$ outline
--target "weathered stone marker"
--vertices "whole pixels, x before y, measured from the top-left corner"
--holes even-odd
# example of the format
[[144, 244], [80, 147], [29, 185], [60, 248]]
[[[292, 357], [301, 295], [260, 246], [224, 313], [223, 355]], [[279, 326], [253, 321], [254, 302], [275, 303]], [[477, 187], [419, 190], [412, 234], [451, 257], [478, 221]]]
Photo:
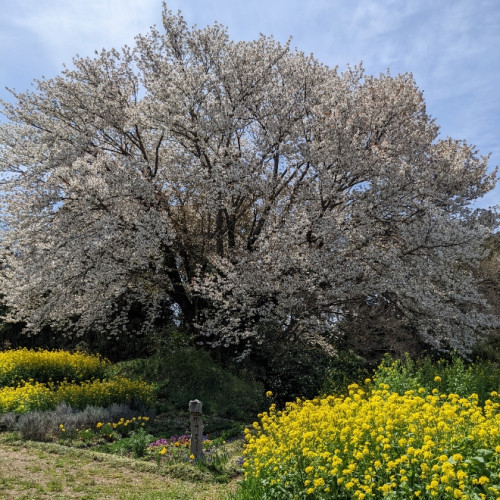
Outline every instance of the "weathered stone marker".
[[202, 409], [202, 402], [196, 399], [189, 402], [190, 419], [191, 429], [191, 443], [190, 448], [191, 454], [195, 456], [195, 460], [200, 460], [203, 456], [203, 432]]

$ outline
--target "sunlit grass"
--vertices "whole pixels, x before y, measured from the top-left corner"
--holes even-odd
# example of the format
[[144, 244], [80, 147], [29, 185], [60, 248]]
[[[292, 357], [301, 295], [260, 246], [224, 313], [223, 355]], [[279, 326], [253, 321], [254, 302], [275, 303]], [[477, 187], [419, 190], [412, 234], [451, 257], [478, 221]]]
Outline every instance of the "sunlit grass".
[[200, 499], [213, 500], [227, 498], [228, 493], [236, 487], [236, 482], [220, 484], [214, 482], [209, 474], [198, 473], [192, 465], [179, 466], [173, 475], [171, 469], [158, 468], [156, 464], [125, 457], [72, 448], [53, 443], [23, 442], [14, 438], [6, 439], [7, 434], [0, 434], [0, 486], [2, 494], [9, 498], [37, 498], [43, 495], [61, 495], [61, 498], [82, 498], [82, 492], [87, 499], [97, 499], [110, 498], [147, 500], [152, 499]]

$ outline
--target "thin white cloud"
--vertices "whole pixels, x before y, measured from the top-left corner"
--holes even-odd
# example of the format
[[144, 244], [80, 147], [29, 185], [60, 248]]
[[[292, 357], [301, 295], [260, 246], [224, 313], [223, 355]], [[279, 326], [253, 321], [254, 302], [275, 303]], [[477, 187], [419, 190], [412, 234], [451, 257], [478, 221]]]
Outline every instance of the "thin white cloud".
[[135, 35], [151, 24], [151, 20], [160, 19], [161, 7], [161, 0], [108, 0], [103, 2], [94, 0], [82, 1], [54, 0], [50, 2], [41, 2], [34, 0], [26, 0], [14, 5], [7, 13], [11, 26], [32, 35], [34, 39], [46, 49], [47, 56], [53, 65], [59, 66], [63, 63], [68, 63], [77, 52], [81, 55], [90, 55], [96, 50], [113, 47], [117, 45], [132, 44]]
[[[390, 69], [391, 73], [412, 72], [427, 101], [428, 109], [442, 127], [442, 135], [465, 139], [478, 146], [482, 154], [492, 153], [491, 164], [500, 164], [500, 93], [497, 88], [500, 76], [500, 2], [495, 0], [368, 0], [167, 0], [168, 7], [175, 12], [180, 9], [189, 25], [205, 26], [217, 20], [228, 27], [231, 39], [254, 39], [261, 33], [272, 35], [282, 42], [293, 36], [292, 46], [307, 53], [312, 52], [324, 63], [343, 69], [347, 63], [356, 64], [363, 60], [367, 72], [377, 74]], [[95, 49], [119, 47], [126, 43], [132, 44], [135, 35], [147, 32], [151, 24], [161, 25], [162, 0], [0, 0], [0, 88], [6, 85], [23, 90], [34, 77], [57, 75], [63, 63], [70, 63], [74, 54], [91, 55]], [[500, 204], [500, 186], [489, 198]]]

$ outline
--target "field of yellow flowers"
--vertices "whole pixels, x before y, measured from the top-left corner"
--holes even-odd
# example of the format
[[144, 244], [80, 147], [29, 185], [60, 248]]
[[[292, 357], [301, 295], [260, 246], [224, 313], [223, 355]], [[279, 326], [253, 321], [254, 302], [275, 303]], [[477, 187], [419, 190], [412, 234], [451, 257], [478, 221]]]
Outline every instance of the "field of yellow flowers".
[[[483, 406], [479, 406], [477, 395], [462, 397], [457, 394], [440, 393], [437, 388], [410, 390], [401, 395], [391, 391], [387, 383], [374, 384], [368, 379], [363, 386], [352, 384], [346, 396], [327, 396], [311, 400], [290, 402], [282, 412], [272, 406], [246, 433], [245, 479], [238, 498], [281, 499], [368, 499], [379, 498], [500, 499], [500, 400], [497, 392], [493, 392]], [[437, 375], [435, 383], [441, 382]]]
[[39, 350], [17, 349], [0, 352], [0, 413], [12, 412], [25, 413], [34, 410], [48, 410], [54, 408], [63, 401], [74, 408], [83, 409], [89, 405], [105, 407], [115, 403], [141, 402], [145, 406], [152, 404], [153, 388], [150, 384], [121, 377], [106, 378], [109, 362], [96, 355], [77, 352]]
[[15, 385], [24, 380], [32, 379], [42, 383], [50, 381], [58, 382], [66, 379], [78, 381], [88, 380], [92, 378], [104, 378], [111, 363], [98, 355], [91, 355], [81, 352], [72, 353], [64, 350], [47, 350], [43, 349], [35, 350], [20, 348], [0, 352], [0, 387]]
[[[339, 499], [493, 499], [500, 500], [500, 395], [490, 387], [498, 387], [498, 378], [484, 367], [465, 366], [462, 362], [413, 368], [407, 359], [406, 364], [381, 364], [372, 380], [366, 379], [364, 384], [351, 384], [343, 395], [326, 395], [309, 400], [298, 399], [279, 410], [273, 405], [249, 428], [245, 429], [244, 480], [231, 498], [240, 500]], [[18, 349], [0, 352], [0, 413], [15, 412], [37, 417], [35, 410], [53, 410], [61, 401], [73, 408], [106, 407], [114, 403], [141, 402], [145, 407], [154, 402], [153, 386], [142, 382], [111, 376], [108, 361], [89, 354], [54, 351]], [[156, 462], [158, 466], [172, 462], [192, 463], [186, 449], [179, 455], [176, 447], [181, 441], [164, 438], [156, 439], [144, 430], [148, 417], [100, 421], [91, 428], [69, 429], [61, 421], [56, 433], [61, 443], [104, 441], [110, 449], [132, 451], [134, 457], [145, 457]], [[205, 451], [210, 460], [220, 460], [220, 471], [229, 459], [215, 445], [214, 452]]]

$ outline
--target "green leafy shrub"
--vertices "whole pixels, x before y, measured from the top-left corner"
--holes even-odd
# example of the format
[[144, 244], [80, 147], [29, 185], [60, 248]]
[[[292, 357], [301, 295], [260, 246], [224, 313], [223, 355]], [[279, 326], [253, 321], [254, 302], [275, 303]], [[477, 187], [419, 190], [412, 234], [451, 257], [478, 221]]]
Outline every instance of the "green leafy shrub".
[[330, 362], [326, 370], [324, 381], [320, 392], [323, 394], [340, 394], [346, 391], [347, 387], [354, 382], [361, 382], [371, 375], [365, 364], [365, 360], [351, 351], [340, 351]]
[[135, 458], [140, 458], [145, 455], [147, 446], [154, 440], [154, 437], [146, 432], [144, 428], [140, 428], [137, 430], [132, 432], [128, 440], [129, 446], [132, 453]]
[[214, 362], [207, 352], [188, 347], [184, 347], [173, 352], [159, 355], [146, 359], [137, 359], [116, 364], [118, 374], [133, 378], [139, 376], [156, 385], [160, 411], [187, 411], [189, 400], [198, 399], [203, 402], [203, 412], [207, 415], [211, 414], [224, 419], [247, 420], [249, 415], [256, 414], [264, 408], [264, 389], [262, 385], [253, 381], [244, 380]]
[[249, 373], [253, 374], [258, 381], [262, 383], [266, 390], [272, 391], [276, 403], [281, 406], [297, 397], [314, 397], [320, 392], [325, 382], [328, 369], [333, 357], [322, 347], [307, 340], [307, 335], [290, 336], [284, 333], [278, 324], [271, 322], [266, 322], [260, 326], [259, 334], [260, 342], [251, 345], [248, 354], [243, 355], [246, 346], [243, 342], [239, 345], [226, 348], [219, 348], [219, 356], [223, 361], [226, 357], [233, 358], [238, 355], [244, 357], [238, 364]]
[[402, 360], [395, 360], [387, 356], [374, 373], [374, 380], [378, 383], [386, 383], [393, 391], [402, 395], [409, 390], [416, 390], [420, 387], [425, 387], [430, 391], [434, 388], [438, 388], [440, 392], [453, 393], [466, 397], [472, 394], [477, 394], [480, 404], [484, 404], [492, 391], [500, 391], [500, 370], [497, 364], [488, 361], [466, 364], [460, 357], [455, 356], [448, 360], [440, 360], [435, 363], [428, 359], [413, 361], [408, 355]]

